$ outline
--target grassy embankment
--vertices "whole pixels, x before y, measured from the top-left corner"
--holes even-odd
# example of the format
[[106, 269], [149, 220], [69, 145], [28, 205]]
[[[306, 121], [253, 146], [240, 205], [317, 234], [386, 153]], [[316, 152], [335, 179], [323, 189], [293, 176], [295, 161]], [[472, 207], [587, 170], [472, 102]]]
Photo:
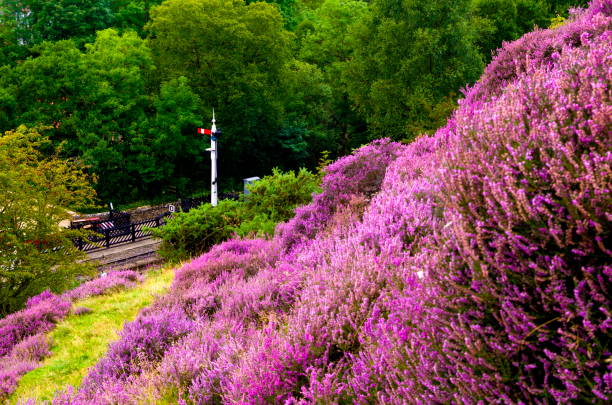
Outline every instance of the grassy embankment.
[[35, 398], [39, 400], [48, 400], [52, 398], [55, 391], [65, 388], [69, 385], [78, 386], [87, 373], [88, 368], [92, 366], [105, 354], [109, 343], [117, 339], [117, 333], [125, 322], [132, 321], [141, 309], [151, 304], [156, 295], [163, 294], [173, 280], [174, 271], [170, 268], [149, 271], [144, 282], [131, 289], [118, 291], [111, 294], [91, 297], [75, 302], [73, 308], [81, 306], [89, 308], [92, 312], [81, 315], [70, 315], [60, 323], [49, 334], [52, 340], [52, 355], [43, 361], [40, 367], [23, 376], [17, 389], [10, 398], [10, 404], [29, 398]]

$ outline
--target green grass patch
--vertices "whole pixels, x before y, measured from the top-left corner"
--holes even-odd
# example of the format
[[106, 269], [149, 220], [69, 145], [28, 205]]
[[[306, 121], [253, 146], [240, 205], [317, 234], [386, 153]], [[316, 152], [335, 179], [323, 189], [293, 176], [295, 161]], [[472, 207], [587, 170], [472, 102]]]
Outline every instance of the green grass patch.
[[73, 303], [73, 309], [82, 306], [89, 308], [93, 311], [82, 315], [70, 315], [61, 322], [49, 334], [53, 342], [51, 356], [44, 360], [40, 367], [24, 375], [20, 381], [17, 389], [10, 398], [10, 404], [30, 398], [41, 400], [50, 400], [56, 391], [71, 385], [76, 387], [80, 385], [88, 370], [92, 366], [106, 353], [109, 344], [118, 338], [118, 331], [122, 329], [124, 323], [134, 320], [139, 311], [152, 303], [155, 296], [164, 293], [172, 281], [174, 273], [173, 269], [150, 270], [144, 282], [128, 290], [123, 290], [112, 294], [87, 298]]

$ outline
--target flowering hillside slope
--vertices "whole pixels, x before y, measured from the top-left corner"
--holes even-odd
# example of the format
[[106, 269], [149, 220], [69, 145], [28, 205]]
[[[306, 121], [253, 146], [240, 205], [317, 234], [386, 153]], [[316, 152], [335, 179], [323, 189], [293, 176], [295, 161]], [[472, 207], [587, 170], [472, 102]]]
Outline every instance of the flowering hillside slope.
[[308, 403], [606, 403], [612, 400], [611, 330], [612, 254], [610, 245], [612, 162], [611, 43], [612, 1], [596, 0], [561, 28], [534, 32], [514, 43], [506, 44], [445, 127], [406, 146], [380, 140], [329, 166], [321, 195], [280, 228], [275, 240], [231, 240], [180, 268], [170, 292], [128, 324], [105, 358], [93, 368], [80, 389], [58, 394], [54, 403]]

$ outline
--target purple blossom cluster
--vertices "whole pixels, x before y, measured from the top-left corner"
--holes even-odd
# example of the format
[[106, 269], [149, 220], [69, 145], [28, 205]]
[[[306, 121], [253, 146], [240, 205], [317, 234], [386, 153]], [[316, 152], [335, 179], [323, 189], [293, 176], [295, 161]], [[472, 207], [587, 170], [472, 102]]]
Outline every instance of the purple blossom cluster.
[[30, 298], [25, 309], [12, 314], [0, 320], [0, 399], [10, 395], [16, 387], [17, 382], [22, 375], [36, 367], [40, 360], [49, 354], [49, 346], [44, 333], [54, 328], [55, 324], [67, 315], [71, 306], [70, 302], [46, 290], [37, 296]]
[[530, 70], [536, 67], [548, 65], [554, 68], [564, 48], [576, 48], [587, 44], [589, 38], [597, 37], [606, 31], [610, 29], [607, 17], [611, 11], [612, 6], [608, 0], [593, 0], [586, 11], [581, 9], [570, 10], [569, 21], [554, 30], [546, 29], [537, 29], [512, 42], [504, 44], [492, 61], [485, 69], [484, 73], [474, 87], [467, 92], [464, 103], [471, 103], [496, 97], [504, 90], [506, 86], [521, 76], [528, 75]]
[[84, 283], [62, 295], [72, 301], [98, 295], [107, 294], [117, 290], [130, 288], [143, 280], [143, 276], [138, 272], [130, 270], [121, 270], [117, 271], [111, 271], [100, 276], [94, 279]]
[[[0, 320], [0, 399], [9, 395], [14, 391], [20, 376], [37, 367], [42, 359], [50, 354], [48, 341], [44, 334], [53, 329], [58, 322], [68, 315], [72, 306], [71, 301], [110, 292], [118, 288], [128, 288], [143, 280], [139, 273], [132, 271], [115, 271], [85, 283], [78, 287], [59, 296], [54, 294], [47, 290], [28, 299], [25, 309], [12, 314]], [[88, 313], [89, 309], [82, 307], [74, 309], [75, 314]]]
[[54, 327], [55, 323], [64, 318], [68, 314], [71, 304], [68, 300], [46, 291], [37, 296], [33, 297], [28, 300], [27, 307], [0, 320], [0, 357], [8, 355], [16, 344], [28, 337], [49, 331]]
[[[505, 46], [444, 128], [405, 147], [380, 140], [331, 165], [323, 182], [323, 193], [285, 225], [273, 240], [230, 240], [178, 269], [172, 288], [125, 329], [78, 391], [69, 390], [57, 396], [56, 404], [179, 402], [192, 404], [237, 403], [477, 404], [484, 403], [608, 403], [612, 400], [611, 293], [612, 119], [611, 81], [612, 1], [594, 0], [586, 11], [576, 12], [564, 27], [537, 33]], [[546, 50], [546, 43], [555, 45], [553, 55]]]
[[285, 249], [312, 239], [318, 232], [327, 227], [330, 220], [336, 211], [360, 196], [369, 197], [379, 191], [388, 166], [402, 151], [401, 144], [384, 139], [379, 140], [359, 149], [352, 154], [338, 160], [325, 168], [325, 175], [322, 182], [322, 193], [314, 195], [312, 203], [298, 208], [293, 219], [277, 226], [276, 233], [280, 235], [279, 240]]
[[456, 264], [436, 271], [434, 279], [447, 293], [437, 306], [458, 316], [445, 326], [448, 349], [444, 353], [456, 366], [455, 374], [463, 376], [457, 391], [489, 402], [496, 398], [504, 398], [507, 402], [534, 397], [557, 403], [612, 400], [612, 376], [606, 363], [612, 354], [609, 341], [612, 324], [610, 302], [612, 276], [610, 234], [611, 229], [612, 139], [611, 59], [612, 23], [610, 1], [607, 14], [590, 12], [576, 25], [590, 27], [579, 34], [574, 26], [560, 30], [562, 38], [570, 32], [581, 39], [561, 48], [554, 64], [533, 63], [491, 103], [472, 102], [438, 135], [448, 137], [452, 145], [443, 156], [443, 200], [459, 260]]

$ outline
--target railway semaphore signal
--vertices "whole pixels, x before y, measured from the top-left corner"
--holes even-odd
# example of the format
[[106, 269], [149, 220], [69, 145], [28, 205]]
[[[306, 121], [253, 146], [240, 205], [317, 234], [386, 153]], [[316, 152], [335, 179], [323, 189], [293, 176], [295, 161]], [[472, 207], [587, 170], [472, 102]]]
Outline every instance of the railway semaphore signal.
[[210, 135], [211, 147], [207, 149], [205, 149], [211, 153], [211, 206], [217, 206], [218, 200], [218, 193], [217, 162], [217, 141], [218, 137], [221, 133], [221, 130], [217, 130], [215, 116], [213, 108], [213, 113], [212, 124], [211, 129], [198, 128], [198, 134], [206, 135]]

